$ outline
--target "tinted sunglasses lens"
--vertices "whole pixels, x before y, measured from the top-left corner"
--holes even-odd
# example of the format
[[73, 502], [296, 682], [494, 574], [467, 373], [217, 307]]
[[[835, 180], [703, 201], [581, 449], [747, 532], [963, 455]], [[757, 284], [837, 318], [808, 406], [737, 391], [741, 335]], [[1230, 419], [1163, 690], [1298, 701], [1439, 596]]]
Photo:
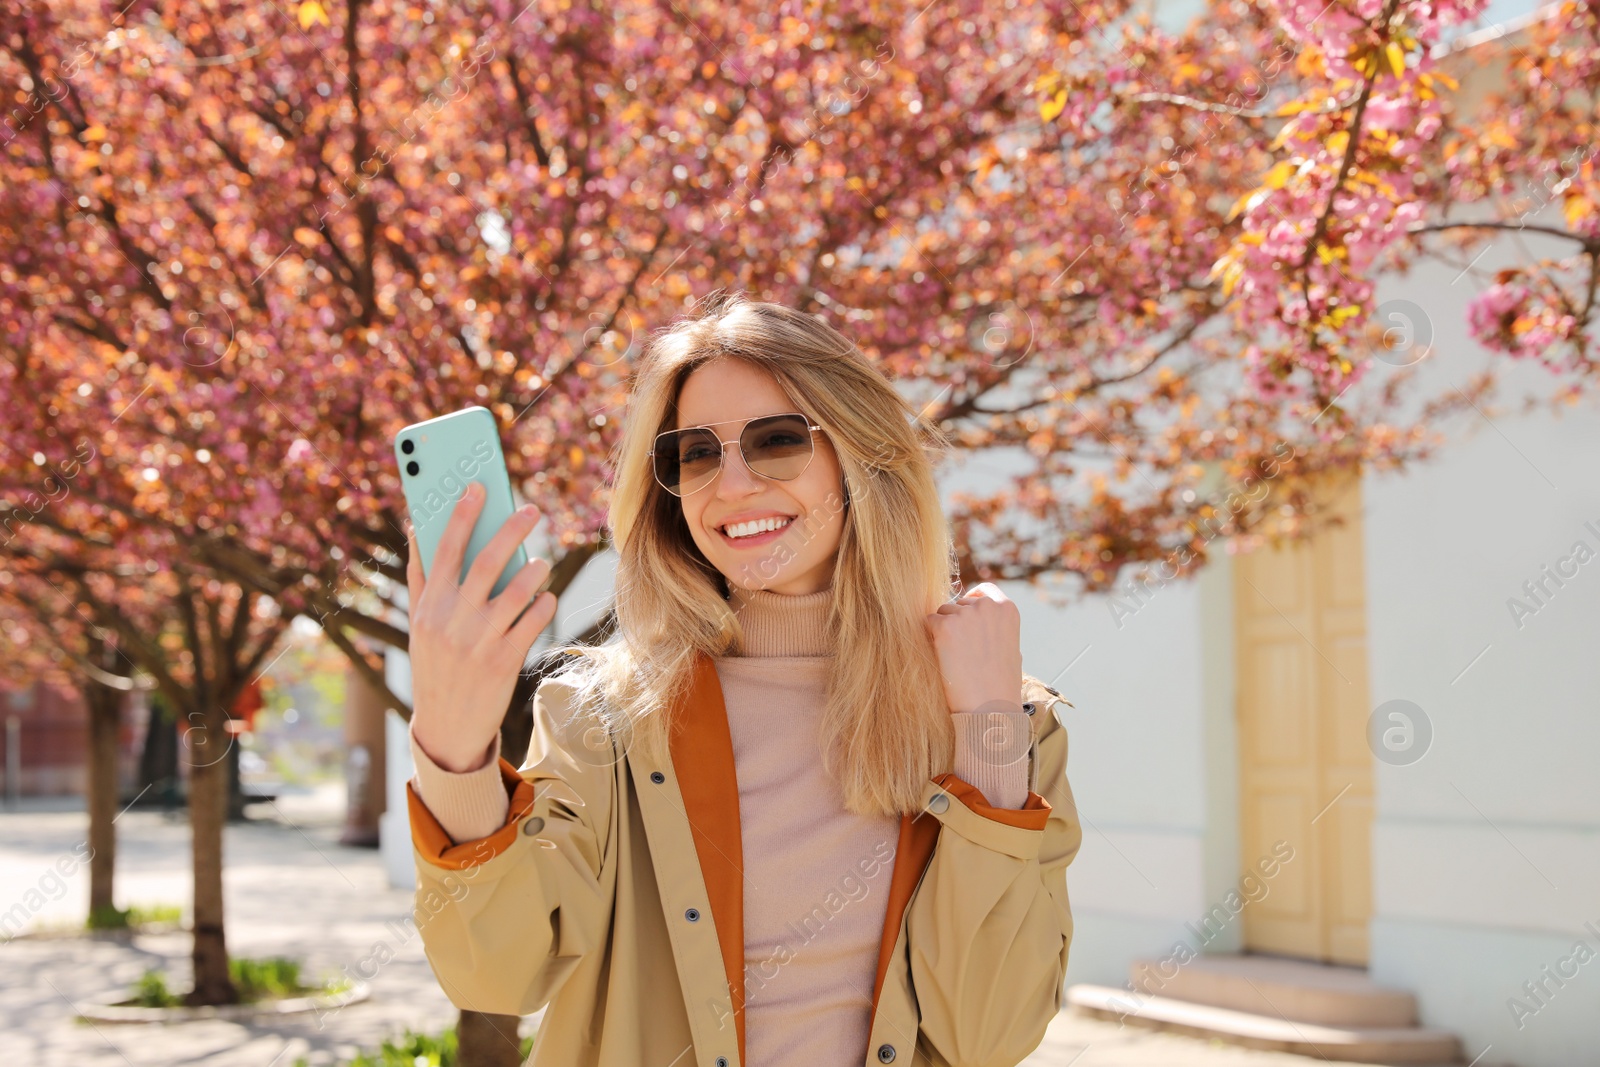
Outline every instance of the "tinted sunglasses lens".
[[812, 437], [807, 420], [803, 415], [785, 414], [753, 420], [747, 425], [740, 438], [742, 452], [750, 468], [761, 476], [778, 480], [792, 480], [804, 471], [812, 456]]
[[720, 468], [722, 446], [714, 433], [701, 427], [666, 433], [658, 438], [655, 453], [655, 473], [661, 484], [669, 491], [680, 496], [704, 485]]
[[[741, 451], [751, 470], [760, 476], [780, 480], [792, 480], [804, 471], [812, 456], [812, 438], [807, 419], [801, 414], [784, 414], [756, 419], [746, 424], [740, 438]], [[721, 468], [723, 448], [716, 434], [705, 428], [691, 428], [662, 434], [657, 441], [654, 458], [655, 475], [664, 488], [678, 497], [695, 492], [710, 482]]]

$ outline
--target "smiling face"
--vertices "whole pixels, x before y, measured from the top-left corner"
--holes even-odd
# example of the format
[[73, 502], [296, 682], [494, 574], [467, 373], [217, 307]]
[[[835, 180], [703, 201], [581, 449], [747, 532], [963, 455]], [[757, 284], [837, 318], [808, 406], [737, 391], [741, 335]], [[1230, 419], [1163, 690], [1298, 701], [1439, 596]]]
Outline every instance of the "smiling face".
[[[845, 521], [842, 467], [824, 430], [812, 431], [814, 454], [802, 474], [788, 482], [763, 477], [749, 470], [736, 447], [744, 420], [800, 410], [772, 377], [763, 370], [735, 358], [721, 358], [697, 368], [683, 383], [678, 402], [678, 429], [708, 425], [724, 445], [723, 466], [711, 483], [679, 499], [690, 534], [703, 554], [733, 585], [788, 595], [811, 594], [829, 587]], [[784, 529], [743, 540], [729, 537], [723, 527], [774, 516], [793, 518]]]

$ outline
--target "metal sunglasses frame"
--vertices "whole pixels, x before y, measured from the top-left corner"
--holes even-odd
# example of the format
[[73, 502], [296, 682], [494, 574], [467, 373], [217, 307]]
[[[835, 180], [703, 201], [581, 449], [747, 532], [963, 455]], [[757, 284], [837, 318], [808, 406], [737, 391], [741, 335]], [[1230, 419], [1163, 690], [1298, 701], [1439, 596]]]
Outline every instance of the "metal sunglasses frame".
[[[775, 481], [790, 481], [804, 473], [816, 456], [815, 432], [824, 428], [811, 422], [803, 412], [791, 411], [751, 417], [741, 420], [725, 420], [665, 431], [656, 435], [654, 444], [647, 454], [653, 475], [662, 488], [679, 499], [698, 492], [714, 483], [720, 475], [726, 462], [730, 446], [739, 450], [740, 458], [750, 472], [760, 478]], [[736, 422], [741, 424], [740, 431], [732, 441], [724, 441], [713, 431], [712, 436], [718, 441], [720, 452], [717, 473], [708, 478], [704, 484], [687, 493], [680, 493], [662, 481], [654, 459], [662, 438], [669, 435], [697, 429], [707, 429]], [[791, 478], [781, 479], [762, 474], [751, 467], [743, 452], [742, 437], [745, 430], [751, 422], [763, 419], [775, 419], [792, 416], [800, 418], [808, 429], [810, 453], [804, 467]]]

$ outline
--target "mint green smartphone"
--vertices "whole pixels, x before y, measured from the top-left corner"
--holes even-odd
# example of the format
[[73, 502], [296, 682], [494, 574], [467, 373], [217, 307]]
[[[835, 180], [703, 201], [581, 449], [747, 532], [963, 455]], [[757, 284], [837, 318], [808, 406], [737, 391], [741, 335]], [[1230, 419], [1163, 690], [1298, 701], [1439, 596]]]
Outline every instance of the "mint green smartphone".
[[[481, 406], [472, 407], [404, 427], [394, 438], [395, 454], [425, 576], [431, 573], [433, 557], [456, 504], [472, 481], [485, 485], [485, 502], [471, 532], [458, 582], [463, 581], [475, 558], [514, 511], [514, 501], [495, 420], [489, 410]], [[491, 596], [498, 595], [529, 560], [520, 544], [493, 585]]]

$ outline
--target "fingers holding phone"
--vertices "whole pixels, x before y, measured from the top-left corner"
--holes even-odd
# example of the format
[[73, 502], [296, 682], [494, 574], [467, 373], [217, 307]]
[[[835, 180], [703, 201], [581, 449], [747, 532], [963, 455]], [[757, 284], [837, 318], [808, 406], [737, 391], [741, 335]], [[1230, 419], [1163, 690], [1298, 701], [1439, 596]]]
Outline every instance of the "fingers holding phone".
[[[551, 569], [549, 562], [536, 557], [519, 568], [497, 596], [489, 597], [496, 582], [542, 516], [535, 504], [524, 504], [505, 521], [472, 562], [458, 593], [467, 605], [480, 611], [492, 629], [499, 632], [517, 654], [519, 665], [554, 612], [556, 597], [548, 592], [531, 604]], [[460, 501], [440, 545], [439, 554], [444, 575], [459, 572], [460, 558], [482, 502], [481, 486], [472, 487], [481, 490]], [[525, 608], [544, 613], [544, 621], [532, 629], [512, 630]]]
[[[538, 507], [530, 503], [519, 508], [505, 521], [472, 562], [461, 588], [463, 594], [473, 604], [484, 604], [488, 602], [495, 584], [524, 541], [537, 525], [541, 517]], [[512, 580], [504, 584], [499, 597], [509, 591], [516, 578], [526, 574], [531, 562], [515, 572]], [[462, 532], [460, 542], [465, 545], [466, 532]]]
[[408, 533], [408, 586], [414, 735], [427, 754], [447, 770], [469, 771], [483, 765], [507, 708], [526, 654], [555, 614], [556, 596], [536, 593], [551, 571], [548, 561], [528, 558], [522, 544], [541, 518], [532, 505], [513, 511], [510, 484], [492, 417], [480, 406], [404, 428], [394, 442], [412, 523]]
[[[557, 599], [551, 592], [539, 590], [551, 573], [551, 565], [543, 558], [533, 557], [516, 575], [501, 593], [487, 601], [486, 610], [491, 624], [502, 632], [513, 647], [520, 650], [519, 659], [525, 657], [538, 635], [553, 617]], [[525, 627], [528, 619], [541, 614], [544, 619], [530, 631]], [[485, 579], [485, 585], [492, 580], [491, 576]]]
[[474, 518], [475, 508], [465, 496], [457, 505], [439, 547], [439, 564], [430, 580], [422, 576], [414, 532], [407, 539], [413, 555], [406, 568], [411, 596], [409, 646], [413, 687], [413, 730], [427, 754], [447, 770], [467, 771], [482, 765], [503, 717], [527, 652], [554, 616], [557, 598], [548, 591], [534, 596], [538, 586], [550, 573], [550, 563], [537, 557], [523, 567], [499, 595], [485, 602], [484, 596], [510, 554], [537, 522], [537, 510], [521, 510], [506, 522], [472, 564], [466, 584], [458, 587], [448, 579], [456, 570], [446, 554], [453, 543], [457, 553]]
[[457, 576], [462, 573], [469, 540], [483, 509], [486, 489], [479, 482], [469, 483], [456, 503], [438, 539], [429, 570], [446, 584], [458, 585]]

